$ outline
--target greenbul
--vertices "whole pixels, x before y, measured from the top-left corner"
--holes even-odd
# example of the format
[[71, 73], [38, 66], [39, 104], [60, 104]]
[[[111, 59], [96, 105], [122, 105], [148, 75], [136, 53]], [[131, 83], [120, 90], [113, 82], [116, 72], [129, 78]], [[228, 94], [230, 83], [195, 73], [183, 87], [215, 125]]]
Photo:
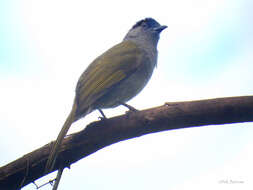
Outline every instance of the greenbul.
[[97, 109], [102, 113], [101, 109], [108, 108], [112, 108], [123, 104], [138, 94], [145, 86], [149, 80], [157, 63], [157, 46], [160, 34], [167, 26], [160, 25], [158, 22], [151, 18], [146, 18], [136, 23], [126, 35], [122, 42], [114, 46], [98, 57], [91, 63], [79, 78], [76, 88], [76, 93], [72, 109], [63, 126], [59, 134], [47, 161], [46, 170], [48, 172], [52, 170], [57, 156], [59, 147], [61, 143], [72, 123], [76, 121]]

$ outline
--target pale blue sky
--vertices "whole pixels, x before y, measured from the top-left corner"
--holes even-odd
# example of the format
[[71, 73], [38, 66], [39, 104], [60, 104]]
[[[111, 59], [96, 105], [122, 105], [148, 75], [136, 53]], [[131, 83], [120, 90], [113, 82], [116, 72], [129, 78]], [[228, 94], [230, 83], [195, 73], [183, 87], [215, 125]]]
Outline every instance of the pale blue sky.
[[[1, 157], [0, 164], [1, 166], [47, 143], [56, 137], [69, 111], [73, 100], [75, 85], [81, 73], [94, 58], [113, 45], [121, 41], [125, 34], [135, 22], [146, 17], [152, 17], [168, 27], [161, 35], [159, 46], [159, 57], [158, 66], [145, 90], [128, 103], [139, 109], [162, 105], [168, 101], [180, 101], [232, 96], [252, 95], [253, 47], [252, 0], [196, 0], [164, 1], [158, 0], [154, 2], [142, 1], [129, 1], [125, 4], [119, 1], [97, 1], [87, 2], [75, 0], [70, 1], [50, 0], [39, 1], [29, 0], [0, 1], [0, 116], [1, 135], [0, 142]], [[60, 190], [71, 189], [124, 189], [159, 189], [164, 190], [203, 189], [240, 189], [249, 190], [253, 188], [252, 174], [253, 166], [252, 162], [253, 128], [252, 123], [215, 126], [177, 130], [148, 135], [112, 145], [74, 164], [71, 170], [65, 170], [60, 186]], [[72, 126], [71, 132], [80, 130], [88, 123], [97, 119], [100, 113], [94, 112]], [[108, 117], [125, 113], [125, 109], [121, 107], [104, 111]], [[242, 184], [224, 184], [222, 180], [244, 181]], [[38, 184], [53, 178], [56, 173], [39, 180]], [[23, 190], [32, 190], [36, 188], [32, 185], [28, 185]], [[44, 190], [51, 189], [49, 185]]]

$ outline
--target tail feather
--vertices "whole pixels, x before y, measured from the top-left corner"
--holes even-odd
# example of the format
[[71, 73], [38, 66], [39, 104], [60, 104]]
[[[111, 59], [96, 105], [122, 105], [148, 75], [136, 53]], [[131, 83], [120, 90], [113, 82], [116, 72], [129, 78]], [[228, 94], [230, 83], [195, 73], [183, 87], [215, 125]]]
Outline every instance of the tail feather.
[[49, 172], [52, 171], [53, 168], [58, 154], [59, 152], [59, 148], [70, 127], [73, 122], [75, 121], [75, 115], [76, 107], [75, 103], [72, 109], [72, 110], [66, 120], [55, 142], [48, 158], [48, 160], [45, 168], [45, 172]]

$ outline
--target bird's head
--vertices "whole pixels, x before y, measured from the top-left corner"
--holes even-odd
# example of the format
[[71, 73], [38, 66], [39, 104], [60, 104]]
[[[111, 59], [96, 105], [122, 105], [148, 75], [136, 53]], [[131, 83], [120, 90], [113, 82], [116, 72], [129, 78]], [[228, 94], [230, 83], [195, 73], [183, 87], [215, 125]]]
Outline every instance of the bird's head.
[[160, 25], [157, 21], [152, 18], [145, 18], [145, 19], [138, 21], [129, 31], [124, 39], [125, 40], [146, 40], [150, 41], [150, 40], [155, 43], [156, 46], [159, 39], [159, 35], [163, 30], [167, 28], [168, 27], [164, 25]]

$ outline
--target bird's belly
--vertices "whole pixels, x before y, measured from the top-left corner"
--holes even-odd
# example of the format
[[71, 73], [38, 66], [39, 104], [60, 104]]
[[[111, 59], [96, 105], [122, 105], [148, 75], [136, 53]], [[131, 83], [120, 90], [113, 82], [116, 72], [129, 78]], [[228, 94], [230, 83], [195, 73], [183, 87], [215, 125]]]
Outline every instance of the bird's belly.
[[144, 68], [140, 68], [144, 70], [138, 70], [129, 77], [122, 81], [118, 84], [113, 87], [103, 96], [97, 101], [96, 100], [96, 104], [95, 108], [97, 109], [108, 108], [112, 108], [126, 102], [131, 99], [135, 96], [145, 87], [151, 76], [153, 71], [153, 68], [148, 68], [150, 69]]

